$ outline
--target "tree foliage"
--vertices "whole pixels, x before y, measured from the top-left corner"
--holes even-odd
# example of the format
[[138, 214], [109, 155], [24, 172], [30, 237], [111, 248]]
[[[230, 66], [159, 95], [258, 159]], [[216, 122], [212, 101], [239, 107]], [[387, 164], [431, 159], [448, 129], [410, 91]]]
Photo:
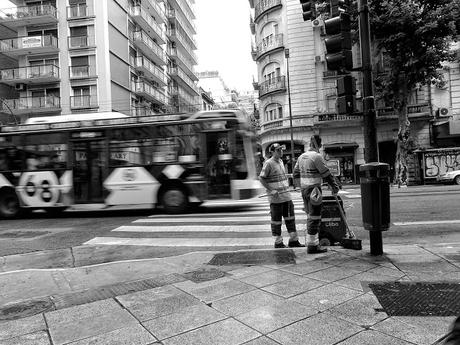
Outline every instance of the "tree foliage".
[[455, 56], [450, 49], [450, 45], [460, 32], [460, 0], [370, 0], [370, 11], [371, 33], [378, 51], [385, 53], [385, 65], [389, 67], [388, 73], [378, 75], [375, 79], [376, 91], [382, 95], [388, 105], [392, 106], [397, 111], [399, 118], [398, 146], [396, 161], [397, 176], [400, 182], [406, 182], [407, 174], [407, 153], [411, 148], [410, 124], [407, 114], [407, 108], [408, 100], [412, 91], [416, 87], [433, 83], [443, 83], [442, 74], [439, 72], [444, 62], [452, 60]]

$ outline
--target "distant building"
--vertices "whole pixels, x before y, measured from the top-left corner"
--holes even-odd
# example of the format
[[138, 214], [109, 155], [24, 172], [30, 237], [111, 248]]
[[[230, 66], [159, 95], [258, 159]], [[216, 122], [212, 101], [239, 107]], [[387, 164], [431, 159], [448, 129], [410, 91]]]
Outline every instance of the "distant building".
[[231, 91], [225, 83], [220, 75], [218, 71], [204, 71], [202, 72], [196, 72], [199, 79], [198, 84], [202, 89], [211, 94], [215, 102], [215, 105], [224, 108], [228, 106], [233, 100]]
[[211, 93], [204, 91], [200, 86], [200, 91], [202, 103], [201, 110], [212, 110], [214, 107], [214, 100], [210, 94]]

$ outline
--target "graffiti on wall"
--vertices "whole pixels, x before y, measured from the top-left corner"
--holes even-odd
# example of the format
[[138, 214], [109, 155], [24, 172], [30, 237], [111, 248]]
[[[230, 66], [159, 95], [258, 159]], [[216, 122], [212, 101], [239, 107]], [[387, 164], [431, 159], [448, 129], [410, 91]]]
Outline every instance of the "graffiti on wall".
[[460, 148], [456, 149], [431, 152], [425, 152], [423, 155], [424, 167], [424, 174], [425, 178], [433, 178], [451, 171], [460, 169]]

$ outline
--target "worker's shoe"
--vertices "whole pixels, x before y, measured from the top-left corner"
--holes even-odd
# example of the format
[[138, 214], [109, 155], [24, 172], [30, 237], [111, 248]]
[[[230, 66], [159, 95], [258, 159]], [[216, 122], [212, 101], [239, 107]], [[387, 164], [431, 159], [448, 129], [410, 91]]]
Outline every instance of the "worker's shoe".
[[287, 248], [283, 242], [279, 242], [281, 243], [276, 243], [274, 244], [274, 248], [278, 248], [276, 249], [283, 248]]
[[289, 241], [288, 243], [288, 247], [304, 247], [306, 246], [302, 244], [298, 241], [300, 240], [296, 240], [294, 241]]
[[307, 245], [307, 254], [316, 254], [323, 253], [327, 252], [327, 248], [324, 248], [319, 245]]

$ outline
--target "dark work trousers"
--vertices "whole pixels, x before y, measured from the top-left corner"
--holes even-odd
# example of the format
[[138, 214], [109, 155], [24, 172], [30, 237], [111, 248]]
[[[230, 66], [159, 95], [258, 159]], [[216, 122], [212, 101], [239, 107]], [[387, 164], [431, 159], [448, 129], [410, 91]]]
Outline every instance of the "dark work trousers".
[[[317, 205], [313, 205], [311, 201], [310, 196], [314, 188], [317, 187], [321, 190], [321, 188], [317, 186], [313, 185], [306, 188], [302, 188], [302, 196], [304, 203], [305, 212], [307, 213], [307, 231], [308, 235], [317, 236], [315, 235], [319, 234], [321, 223], [321, 217], [322, 203]], [[309, 242], [308, 239], [307, 237], [307, 242]], [[310, 243], [313, 244], [315, 243]]]
[[294, 205], [292, 200], [280, 203], [270, 203], [271, 221], [271, 228], [273, 236], [281, 236], [282, 217], [284, 219], [285, 223], [288, 233], [296, 232], [295, 221], [295, 216]]

